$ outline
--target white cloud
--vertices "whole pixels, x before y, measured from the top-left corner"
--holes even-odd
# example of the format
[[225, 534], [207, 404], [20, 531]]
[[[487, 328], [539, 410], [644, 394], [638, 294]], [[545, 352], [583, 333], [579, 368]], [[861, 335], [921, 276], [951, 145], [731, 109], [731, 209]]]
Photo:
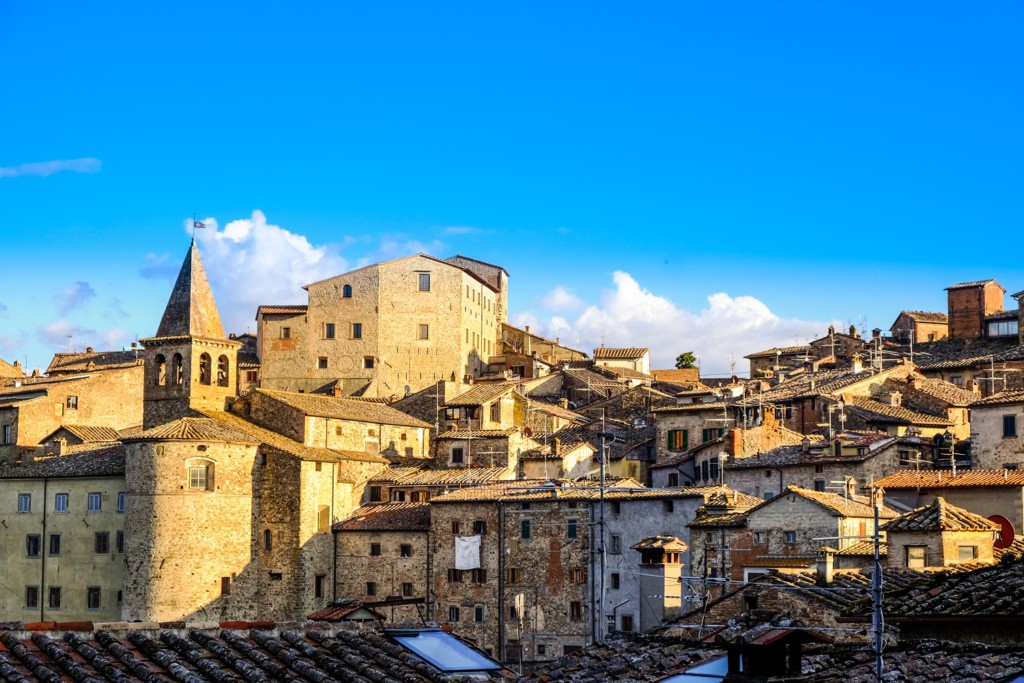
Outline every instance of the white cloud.
[[131, 339], [131, 334], [120, 328], [114, 328], [104, 331], [99, 331], [61, 319], [39, 327], [36, 332], [37, 339], [46, 345], [47, 350], [58, 351], [67, 351], [69, 347], [73, 350], [82, 350], [91, 345], [97, 350], [117, 350], [127, 346]]
[[[305, 285], [346, 272], [349, 263], [338, 254], [338, 245], [313, 246], [304, 236], [268, 222], [262, 211], [254, 210], [250, 218], [231, 221], [220, 230], [215, 218], [202, 219], [208, 228], [195, 231], [204, 264], [211, 282], [226, 333], [254, 330], [254, 320], [257, 307], [264, 304], [287, 304], [306, 303]], [[186, 231], [191, 235], [193, 222], [189, 218], [185, 223]]]
[[58, 307], [58, 312], [62, 316], [73, 310], [82, 306], [91, 299], [95, 298], [96, 292], [89, 283], [82, 281], [77, 281], [65, 289], [54, 299]]
[[0, 178], [9, 178], [23, 176], [32, 176], [45, 177], [63, 171], [79, 173], [95, 173], [100, 171], [102, 166], [101, 160], [92, 157], [68, 160], [56, 160], [41, 162], [26, 163], [14, 166], [0, 167]]
[[716, 293], [709, 296], [707, 308], [694, 312], [680, 307], [667, 298], [645, 290], [628, 272], [616, 271], [613, 275], [614, 288], [603, 292], [600, 304], [588, 306], [574, 321], [558, 315], [540, 324], [549, 338], [560, 337], [564, 344], [581, 348], [588, 353], [602, 343], [611, 347], [650, 347], [654, 368], [672, 368], [677, 355], [685, 351], [693, 351], [700, 356], [702, 369], [706, 374], [726, 374], [730, 372], [729, 355], [734, 355], [737, 372], [744, 373], [748, 366], [744, 355], [777, 345], [794, 345], [795, 339], [802, 343], [823, 333], [827, 323], [783, 319], [774, 314], [764, 303], [753, 297]]
[[444, 242], [435, 239], [428, 242], [410, 238], [403, 234], [382, 234], [380, 238], [380, 243], [377, 249], [358, 260], [357, 267], [361, 267], [372, 264], [421, 253], [437, 256], [447, 247]]
[[541, 305], [547, 309], [556, 312], [569, 312], [577, 310], [581, 307], [582, 301], [562, 285], [556, 285], [541, 301]]

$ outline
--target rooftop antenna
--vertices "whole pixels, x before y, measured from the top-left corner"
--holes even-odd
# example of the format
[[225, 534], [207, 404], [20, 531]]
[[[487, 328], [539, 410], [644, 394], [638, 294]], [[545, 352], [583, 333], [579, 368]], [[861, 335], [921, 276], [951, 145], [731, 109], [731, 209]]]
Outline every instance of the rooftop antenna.
[[73, 336], [69, 334], [70, 335], [66, 335], [68, 351], [69, 353], [73, 352], [72, 343]]

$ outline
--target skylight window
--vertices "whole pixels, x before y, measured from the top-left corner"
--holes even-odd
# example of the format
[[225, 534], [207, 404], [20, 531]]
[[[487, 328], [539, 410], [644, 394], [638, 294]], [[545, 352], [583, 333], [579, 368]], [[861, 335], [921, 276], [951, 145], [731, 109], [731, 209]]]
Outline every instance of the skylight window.
[[449, 672], [458, 672], [492, 670], [500, 669], [501, 665], [469, 647], [448, 633], [440, 630], [424, 630], [422, 631], [399, 631], [389, 633], [394, 640], [442, 671]]

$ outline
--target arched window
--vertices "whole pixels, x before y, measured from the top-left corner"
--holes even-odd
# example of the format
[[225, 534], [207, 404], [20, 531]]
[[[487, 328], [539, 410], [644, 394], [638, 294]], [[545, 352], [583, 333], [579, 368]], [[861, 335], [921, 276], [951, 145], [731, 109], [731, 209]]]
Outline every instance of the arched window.
[[208, 459], [202, 458], [194, 458], [186, 461], [186, 489], [193, 491], [210, 491], [214, 490], [214, 462]]
[[342, 298], [352, 298], [352, 286], [347, 284], [343, 286], [342, 293]]
[[155, 384], [159, 386], [163, 386], [167, 384], [166, 367], [166, 359], [164, 355], [158, 354], [155, 358]]
[[225, 355], [221, 355], [218, 360], [217, 375], [217, 385], [223, 387], [229, 386], [229, 363], [228, 359]]
[[264, 532], [264, 550], [268, 551], [272, 550], [272, 533], [270, 529], [266, 529]]
[[177, 385], [183, 384], [183, 360], [181, 354], [175, 353], [172, 359], [171, 375], [173, 383]]
[[209, 354], [203, 353], [200, 357], [200, 362], [199, 383], [206, 385], [211, 385], [211, 358]]

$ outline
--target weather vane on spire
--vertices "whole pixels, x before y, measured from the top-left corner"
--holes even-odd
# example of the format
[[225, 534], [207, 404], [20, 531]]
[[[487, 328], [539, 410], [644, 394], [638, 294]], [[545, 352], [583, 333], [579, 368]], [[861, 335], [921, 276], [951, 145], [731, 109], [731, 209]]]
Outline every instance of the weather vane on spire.
[[195, 242], [195, 229], [205, 229], [206, 227], [205, 223], [196, 220], [196, 214], [194, 211], [193, 217], [192, 234], [192, 238]]

